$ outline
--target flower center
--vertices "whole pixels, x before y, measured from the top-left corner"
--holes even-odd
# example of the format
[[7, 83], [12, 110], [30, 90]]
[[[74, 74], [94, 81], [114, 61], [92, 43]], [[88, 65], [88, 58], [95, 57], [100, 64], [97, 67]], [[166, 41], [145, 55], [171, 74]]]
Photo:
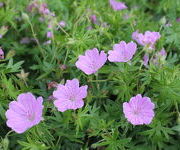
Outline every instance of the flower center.
[[27, 116], [28, 120], [30, 121], [34, 121], [35, 117], [35, 114], [33, 113], [29, 113], [28, 111]]
[[75, 96], [72, 96], [68, 99], [71, 101], [75, 101]]
[[138, 115], [139, 113], [139, 111], [138, 110], [134, 110], [133, 113], [134, 115]]

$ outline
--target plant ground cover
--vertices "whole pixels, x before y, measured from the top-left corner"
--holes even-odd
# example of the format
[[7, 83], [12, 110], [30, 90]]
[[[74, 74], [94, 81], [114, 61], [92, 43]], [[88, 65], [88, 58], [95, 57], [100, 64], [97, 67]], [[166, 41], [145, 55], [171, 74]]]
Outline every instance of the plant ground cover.
[[[111, 0], [49, 0], [1, 0], [0, 5], [0, 124], [0, 150], [88, 150], [92, 149], [103, 150], [180, 150], [180, 114], [179, 110], [180, 100], [180, 0], [122, 0], [123, 2]], [[100, 52], [97, 55], [95, 47]], [[27, 100], [27, 104], [21, 104]]]

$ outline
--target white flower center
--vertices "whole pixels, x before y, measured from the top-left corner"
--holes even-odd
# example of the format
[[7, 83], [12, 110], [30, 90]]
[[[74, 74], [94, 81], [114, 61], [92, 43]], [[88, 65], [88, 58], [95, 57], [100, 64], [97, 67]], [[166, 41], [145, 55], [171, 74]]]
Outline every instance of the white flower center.
[[137, 109], [133, 111], [134, 116], [135, 115], [139, 115], [139, 110]]
[[75, 96], [72, 96], [68, 99], [71, 101], [75, 101]]
[[35, 114], [33, 113], [27, 112], [27, 117], [29, 121], [34, 121], [35, 117]]

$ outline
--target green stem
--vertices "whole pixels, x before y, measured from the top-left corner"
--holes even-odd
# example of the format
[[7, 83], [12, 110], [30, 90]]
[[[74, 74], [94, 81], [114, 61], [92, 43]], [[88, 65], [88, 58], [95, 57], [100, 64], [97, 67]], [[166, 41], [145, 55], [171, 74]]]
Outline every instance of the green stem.
[[13, 132], [15, 131], [12, 130], [8, 132], [5, 137], [6, 138]]
[[35, 40], [44, 58], [44, 56], [45, 56], [42, 48], [40, 44], [34, 31], [33, 25], [32, 24], [30, 20], [29, 21], [29, 17], [27, 20], [31, 28], [32, 33]]
[[62, 30], [60, 31], [64, 32], [69, 38], [70, 36], [60, 25], [56, 23], [56, 25]]
[[175, 107], [178, 114], [180, 114], [179, 111], [178, 105], [176, 101], [175, 102]]
[[105, 82], [109, 80], [109, 79], [104, 80], [100, 80], [96, 79], [97, 80], [90, 80], [90, 82]]
[[69, 48], [68, 47], [66, 54], [64, 61], [63, 65], [64, 64], [65, 66], [69, 52]]
[[[99, 93], [100, 88], [99, 84], [100, 83], [96, 82], [96, 86]], [[96, 81], [98, 81], [98, 72], [95, 73]]]

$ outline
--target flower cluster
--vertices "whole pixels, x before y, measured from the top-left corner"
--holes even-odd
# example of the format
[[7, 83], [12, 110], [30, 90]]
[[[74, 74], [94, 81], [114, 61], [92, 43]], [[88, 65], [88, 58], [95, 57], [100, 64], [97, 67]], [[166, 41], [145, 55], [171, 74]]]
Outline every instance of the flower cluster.
[[[6, 111], [7, 125], [9, 127], [13, 130], [18, 133], [22, 133], [34, 126], [40, 123], [43, 119], [43, 98], [38, 96], [37, 100], [34, 95], [28, 92], [29, 93], [23, 93], [18, 96], [16, 101], [12, 101], [9, 105], [9, 109]], [[127, 43], [125, 41], [121, 41], [118, 43], [113, 45], [113, 48], [106, 53], [106, 52], [102, 50], [100, 51], [96, 48], [86, 50], [84, 54], [79, 56], [75, 64], [76, 67], [87, 75], [91, 75], [95, 74], [104, 66], [107, 61], [111, 62], [122, 63], [126, 63], [132, 60], [137, 51], [137, 45], [135, 42], [131, 41]], [[48, 83], [48, 89], [55, 88], [52, 95], [48, 98], [54, 100], [54, 105], [58, 111], [63, 112], [69, 110], [75, 110], [83, 107], [85, 103], [84, 99], [88, 96], [88, 85], [80, 86], [80, 83], [78, 79], [73, 79], [71, 80], [67, 80], [65, 84], [60, 84], [53, 82]], [[144, 97], [140, 94], [139, 94], [131, 98], [129, 102], [123, 102], [123, 112], [128, 121], [129, 122], [134, 125], [150, 124], [155, 116], [154, 110], [155, 106], [149, 97]], [[139, 44], [149, 49], [154, 50], [156, 42], [160, 39], [161, 36], [159, 32], [155, 32], [147, 31], [143, 34], [136, 31], [132, 35], [132, 39], [134, 40]], [[37, 1], [33, 1], [33, 3], [28, 7], [28, 11], [33, 11], [33, 9], [38, 9], [39, 13], [43, 15], [48, 15], [52, 14], [47, 7], [46, 3], [38, 3]], [[124, 3], [113, 0], [108, 0], [112, 8], [117, 11], [118, 10], [126, 9], [127, 7]], [[160, 52], [156, 53], [153, 60], [155, 65], [161, 60], [165, 60], [167, 53], [163, 48]], [[53, 24], [50, 22], [48, 26], [48, 30], [46, 35], [49, 39], [53, 38], [53, 31], [52, 33]], [[144, 65], [148, 67], [149, 59], [149, 53], [145, 53], [143, 60]], [[97, 23], [96, 15], [91, 15], [90, 19], [93, 24]], [[66, 22], [62, 21], [57, 24], [62, 28], [66, 26]], [[4, 52], [0, 47], [0, 59], [4, 59]], [[30, 39], [23, 39], [21, 43], [28, 43]], [[61, 70], [66, 69], [66, 66], [62, 66]], [[48, 41], [51, 42], [51, 40]]]
[[147, 31], [143, 34], [138, 32], [139, 31], [135, 31], [134, 33], [133, 31], [132, 38], [134, 40], [139, 44], [143, 46], [145, 46], [149, 48], [150, 49], [154, 49], [155, 47], [155, 45], [156, 41], [162, 36], [158, 33], [160, 32], [155, 32]]
[[[104, 51], [99, 52], [97, 48], [95, 48], [91, 50], [87, 50], [85, 53], [85, 56], [80, 55], [78, 60], [76, 63], [76, 67], [78, 68], [88, 75], [96, 73], [106, 62], [107, 60], [107, 54], [104, 53]], [[127, 43], [127, 45], [125, 41], [121, 41], [119, 44], [115, 44], [113, 47], [113, 50], [111, 50], [107, 53], [109, 54], [108, 59], [111, 62], [127, 62], [131, 60], [137, 49], [137, 45], [133, 42]]]
[[[19, 95], [16, 101], [11, 102], [9, 105], [9, 109], [6, 113], [7, 121], [7, 125], [11, 128], [18, 133], [22, 133], [33, 126], [38, 124], [42, 119], [42, 114], [43, 108], [42, 101], [43, 101], [42, 97], [37, 98], [37, 101], [31, 93], [25, 93]], [[137, 49], [137, 45], [133, 42], [126, 43], [125, 41], [121, 41], [120, 43], [113, 46], [113, 50], [108, 51], [109, 56], [103, 51], [99, 52], [97, 48], [91, 50], [87, 50], [84, 55], [80, 55], [76, 63], [76, 67], [88, 75], [94, 74], [106, 63], [107, 59], [111, 62], [127, 62], [131, 60]], [[52, 95], [54, 102], [55, 107], [57, 107], [58, 111], [63, 112], [70, 109], [74, 110], [83, 107], [84, 103], [83, 99], [86, 98], [88, 86], [86, 85], [80, 87], [78, 79], [74, 79], [72, 80], [67, 80], [65, 85], [52, 82], [48, 84], [48, 88], [56, 88]], [[153, 109], [154, 107], [153, 103], [150, 102], [150, 98], [144, 97], [143, 99], [141, 95], [137, 95], [136, 97], [131, 98], [130, 103], [123, 103], [123, 108], [125, 116], [128, 120], [130, 122], [135, 125], [146, 124], [150, 123], [154, 115]]]
[[[28, 5], [27, 10], [28, 12], [33, 13], [31, 14], [38, 13], [40, 15], [39, 20], [39, 21], [44, 23], [48, 22], [46, 33], [47, 41], [44, 42], [43, 45], [48, 45], [52, 43], [52, 39], [54, 38], [54, 32], [52, 31], [57, 30], [60, 28], [65, 28], [66, 26], [66, 22], [63, 20], [62, 20], [58, 22], [55, 13], [50, 11], [50, 9], [48, 7], [47, 3], [38, 1], [39, 0], [35, 0], [33, 1]], [[31, 42], [33, 40], [29, 40], [32, 38], [28, 38], [26, 37], [20, 41], [20, 43], [25, 44], [27, 44]]]
[[32, 3], [28, 5], [27, 10], [27, 11], [32, 12], [36, 10], [38, 10], [39, 13], [43, 15], [54, 15], [48, 8], [47, 4], [46, 3], [42, 3], [36, 0], [35, 0], [31, 2]]

